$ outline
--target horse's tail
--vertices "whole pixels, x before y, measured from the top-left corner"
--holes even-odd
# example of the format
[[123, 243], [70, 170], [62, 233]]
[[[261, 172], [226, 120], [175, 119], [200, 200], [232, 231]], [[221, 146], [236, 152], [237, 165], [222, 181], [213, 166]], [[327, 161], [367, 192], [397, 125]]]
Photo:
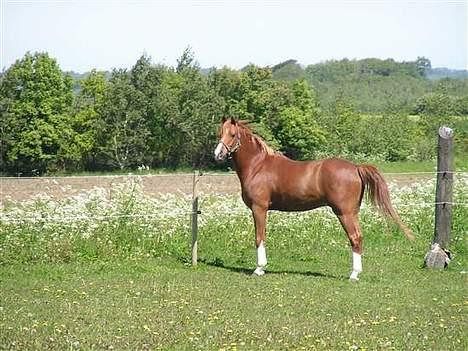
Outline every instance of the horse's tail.
[[380, 210], [384, 215], [393, 219], [408, 239], [413, 240], [415, 238], [411, 231], [402, 221], [397, 213], [392, 206], [390, 198], [387, 184], [382, 176], [375, 166], [368, 165], [358, 165], [358, 171], [365, 190], [367, 187], [367, 195], [372, 204]]

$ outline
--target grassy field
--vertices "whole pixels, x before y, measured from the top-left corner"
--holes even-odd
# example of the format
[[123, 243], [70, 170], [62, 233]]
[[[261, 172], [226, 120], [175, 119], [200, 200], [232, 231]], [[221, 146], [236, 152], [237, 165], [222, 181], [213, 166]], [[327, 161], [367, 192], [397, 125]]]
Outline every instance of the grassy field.
[[[420, 172], [431, 172], [436, 171], [437, 167], [437, 160], [433, 160], [431, 161], [421, 161], [417, 162], [409, 161], [385, 162], [376, 162], [375, 164], [382, 172], [387, 173], [397, 173]], [[467, 155], [458, 154], [454, 156], [453, 165], [455, 170], [462, 171], [468, 171], [468, 159]]]
[[203, 264], [194, 269], [172, 260], [149, 259], [138, 261], [127, 261], [3, 267], [1, 271], [2, 296], [0, 318], [0, 348], [5, 349], [32, 350], [39, 349], [70, 350], [74, 349], [95, 350], [143, 350], [147, 349], [180, 350], [258, 349], [273, 350], [297, 349], [324, 350], [467, 350], [467, 312], [466, 277], [454, 268], [444, 272], [430, 272], [420, 268], [422, 257], [393, 246], [387, 256], [370, 252], [366, 257], [366, 272], [359, 283], [348, 282], [348, 258], [313, 254], [309, 264], [286, 260], [282, 264], [276, 263], [269, 274], [257, 279], [246, 274], [247, 264], [222, 268]]
[[[157, 199], [146, 197], [134, 181], [115, 190], [112, 202], [99, 189], [59, 202], [44, 195], [28, 202], [6, 204], [0, 224], [0, 349], [23, 350], [299, 350], [466, 350], [468, 346], [467, 240], [468, 206], [454, 206], [451, 249], [455, 258], [445, 271], [430, 271], [422, 268], [424, 257], [429, 248], [433, 233], [433, 216], [434, 184], [430, 182], [391, 190], [394, 203], [404, 220], [416, 234], [417, 240], [409, 243], [393, 225], [387, 223], [371, 208], [364, 206], [361, 216], [364, 238], [363, 272], [359, 283], [350, 283], [351, 253], [344, 233], [331, 212], [326, 209], [294, 214], [270, 213], [267, 242], [268, 266], [265, 277], [250, 277], [255, 261], [253, 225], [249, 213], [237, 196], [223, 197], [202, 195], [199, 248], [200, 264], [195, 269], [189, 265], [190, 199], [182, 196], [165, 196]], [[468, 177], [458, 176], [454, 201], [468, 203]]]

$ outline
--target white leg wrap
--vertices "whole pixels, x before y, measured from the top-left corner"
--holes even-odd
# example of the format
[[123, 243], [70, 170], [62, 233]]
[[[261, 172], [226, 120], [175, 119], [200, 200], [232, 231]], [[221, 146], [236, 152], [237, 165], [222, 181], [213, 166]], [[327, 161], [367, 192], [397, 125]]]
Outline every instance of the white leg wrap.
[[263, 267], [267, 265], [266, 251], [264, 245], [263, 241], [261, 241], [259, 246], [257, 248], [257, 266], [259, 267]]
[[350, 280], [355, 281], [359, 280], [359, 278], [358, 276], [361, 271], [362, 273], [362, 268], [361, 255], [357, 253], [353, 252], [352, 254], [353, 258], [353, 270], [350, 276]]
[[352, 254], [353, 258], [353, 271], [355, 271], [359, 273], [362, 272], [362, 266], [361, 255], [357, 253], [353, 252]]

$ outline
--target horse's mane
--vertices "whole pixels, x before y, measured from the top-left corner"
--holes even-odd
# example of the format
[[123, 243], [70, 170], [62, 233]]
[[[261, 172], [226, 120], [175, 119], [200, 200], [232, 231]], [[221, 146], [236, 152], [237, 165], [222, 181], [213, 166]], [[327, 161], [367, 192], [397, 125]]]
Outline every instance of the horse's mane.
[[249, 122], [247, 121], [242, 120], [237, 122], [241, 132], [243, 133], [259, 146], [261, 150], [269, 155], [282, 155], [282, 153], [273, 149], [269, 146], [267, 144], [262, 138], [254, 133], [249, 125]]

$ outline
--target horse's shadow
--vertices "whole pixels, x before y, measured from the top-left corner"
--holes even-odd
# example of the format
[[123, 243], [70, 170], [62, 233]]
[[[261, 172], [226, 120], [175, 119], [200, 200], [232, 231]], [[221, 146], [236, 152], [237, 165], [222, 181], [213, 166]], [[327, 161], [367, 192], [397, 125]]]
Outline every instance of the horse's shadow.
[[[287, 270], [274, 270], [266, 269], [266, 274], [283, 275], [299, 275], [313, 277], [318, 277], [334, 279], [341, 279], [333, 275], [316, 272], [307, 271]], [[214, 267], [231, 271], [237, 273], [243, 274], [245, 275], [252, 276], [253, 270], [252, 268], [239, 267], [227, 265], [223, 262], [217, 261], [207, 261], [201, 260], [202, 263], [208, 266]]]

